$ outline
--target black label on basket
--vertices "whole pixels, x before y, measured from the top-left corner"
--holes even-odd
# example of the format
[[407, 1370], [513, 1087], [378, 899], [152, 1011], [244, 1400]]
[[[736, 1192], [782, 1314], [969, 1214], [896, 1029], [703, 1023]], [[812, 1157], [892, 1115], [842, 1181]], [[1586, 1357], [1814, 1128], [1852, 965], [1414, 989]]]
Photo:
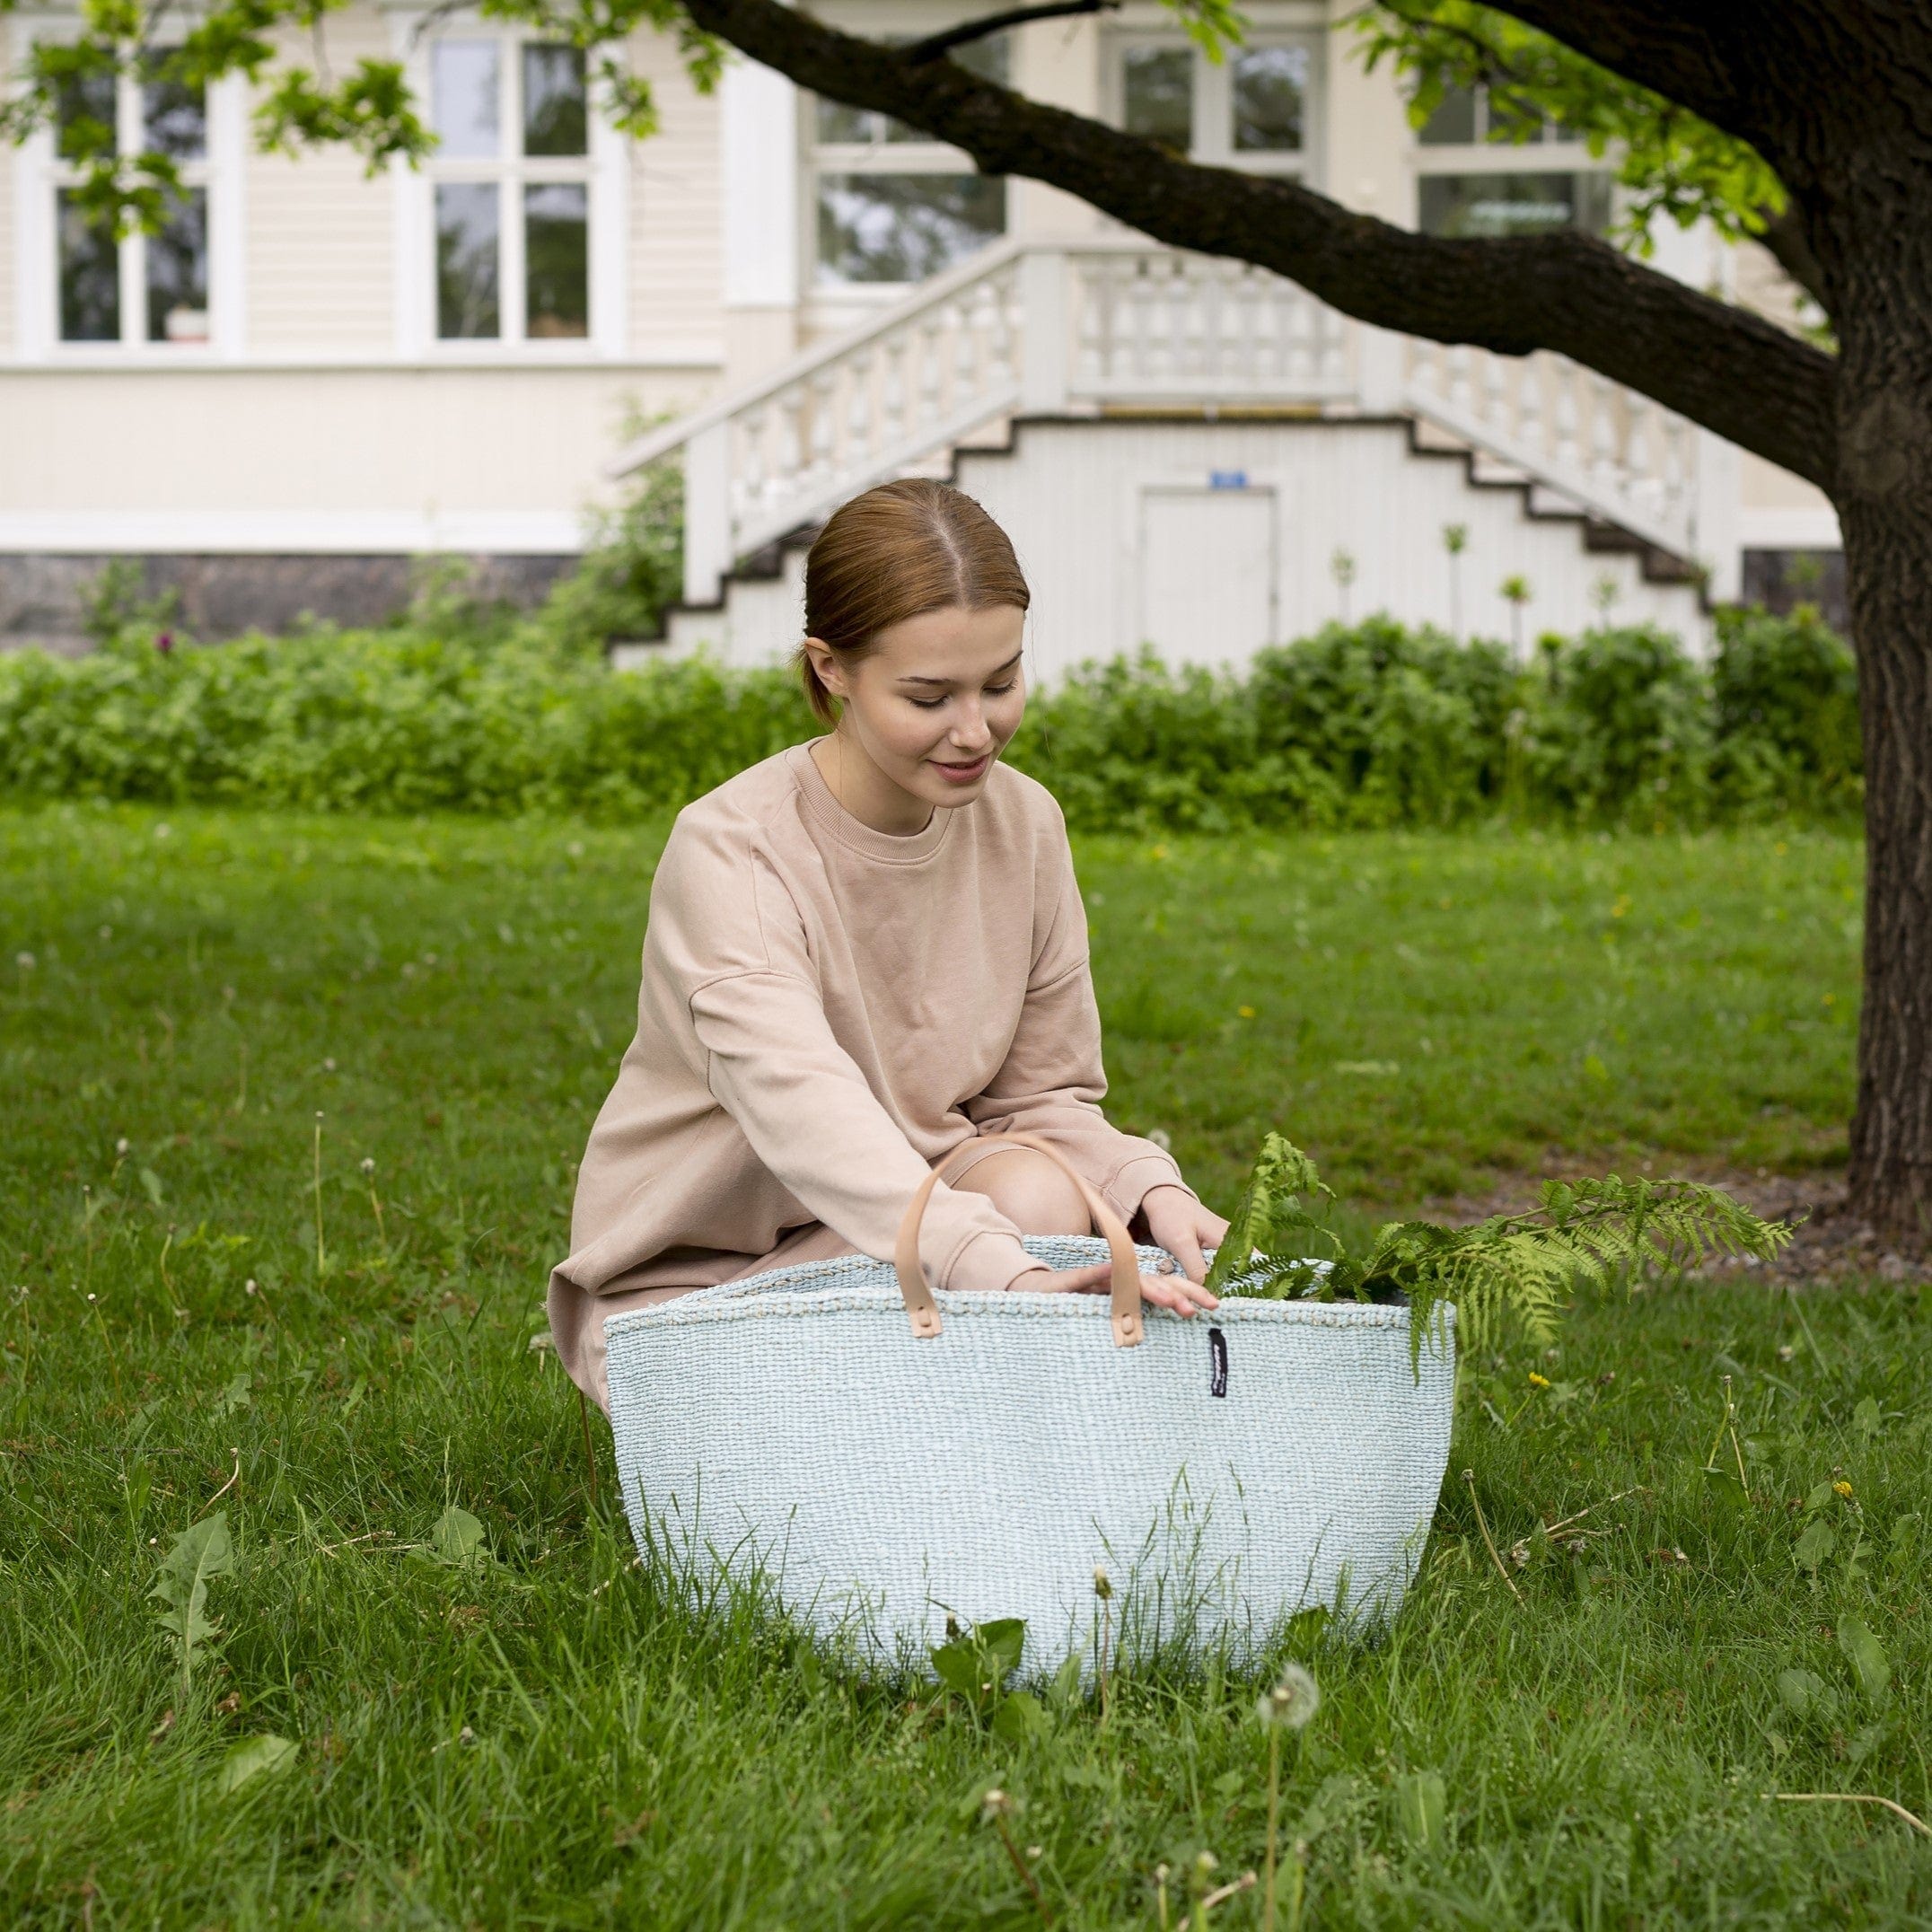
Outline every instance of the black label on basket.
[[1227, 1386], [1228, 1361], [1226, 1342], [1224, 1333], [1218, 1327], [1212, 1327], [1208, 1330], [1210, 1361], [1210, 1393], [1212, 1397], [1225, 1398]]

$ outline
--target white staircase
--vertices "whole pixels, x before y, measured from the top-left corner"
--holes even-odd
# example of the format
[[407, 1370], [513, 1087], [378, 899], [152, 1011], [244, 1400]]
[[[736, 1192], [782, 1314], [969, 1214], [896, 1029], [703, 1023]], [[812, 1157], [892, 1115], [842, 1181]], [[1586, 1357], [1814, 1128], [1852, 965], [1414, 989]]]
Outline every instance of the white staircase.
[[[1130, 567], [1150, 540], [1152, 502], [1169, 533], [1197, 528], [1213, 551], [1215, 518], [1167, 497], [1193, 489], [1269, 496], [1272, 508], [1226, 515], [1227, 567], [1273, 573], [1269, 591], [1183, 656], [1238, 655], [1354, 607], [1506, 637], [1510, 615], [1490, 593], [1508, 575], [1530, 578], [1536, 628], [1575, 628], [1602, 613], [1655, 618], [1695, 638], [1703, 631], [1701, 581], [1727, 591], [1721, 553], [1693, 570], [1711, 484], [1723, 484], [1723, 444], [1646, 399], [1551, 353], [1515, 359], [1401, 338], [1353, 321], [1292, 283], [1252, 267], [1124, 238], [1049, 244], [1012, 240], [982, 252], [861, 326], [628, 446], [614, 468], [621, 474], [676, 454], [685, 477], [684, 601], [663, 641], [674, 651], [706, 644], [733, 662], [768, 661], [797, 641], [802, 544], [832, 508], [871, 484], [913, 471], [951, 475], [1005, 520], [1031, 570], [1080, 549]], [[1049, 658], [1058, 664], [1135, 647], [1165, 593], [1142, 586], [1132, 593], [1067, 602]], [[991, 473], [1050, 462], [1061, 472], [1052, 488], [1001, 487]], [[1466, 525], [1468, 564], [1444, 555], [1444, 523]], [[1418, 462], [1436, 472], [1427, 487], [1400, 471]], [[1336, 557], [1344, 550], [1355, 566], [1352, 590]]]

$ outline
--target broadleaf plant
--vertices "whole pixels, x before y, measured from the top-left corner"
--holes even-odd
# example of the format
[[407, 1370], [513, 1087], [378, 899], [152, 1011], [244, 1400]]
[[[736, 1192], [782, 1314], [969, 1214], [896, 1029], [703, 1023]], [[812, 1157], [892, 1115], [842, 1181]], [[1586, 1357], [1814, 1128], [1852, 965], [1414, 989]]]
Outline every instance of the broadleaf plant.
[[1335, 1199], [1309, 1157], [1278, 1133], [1268, 1134], [1207, 1278], [1216, 1294], [1281, 1299], [1405, 1301], [1409, 1308], [1412, 1357], [1428, 1331], [1446, 1337], [1445, 1307], [1453, 1304], [1460, 1332], [1471, 1346], [1485, 1346], [1511, 1329], [1536, 1342], [1547, 1341], [1577, 1287], [1635, 1282], [1647, 1268], [1679, 1269], [1715, 1256], [1774, 1257], [1792, 1238], [1789, 1223], [1765, 1221], [1718, 1188], [1686, 1180], [1590, 1179], [1544, 1183], [1534, 1208], [1457, 1228], [1424, 1221], [1392, 1222], [1380, 1227], [1365, 1251], [1354, 1251], [1327, 1223]]
[[209, 1582], [233, 1572], [234, 1559], [224, 1512], [217, 1512], [177, 1534], [160, 1566], [151, 1594], [165, 1606], [159, 1614], [160, 1628], [174, 1643], [179, 1652], [181, 1690], [186, 1693], [198, 1652], [219, 1637], [219, 1623], [206, 1613]]

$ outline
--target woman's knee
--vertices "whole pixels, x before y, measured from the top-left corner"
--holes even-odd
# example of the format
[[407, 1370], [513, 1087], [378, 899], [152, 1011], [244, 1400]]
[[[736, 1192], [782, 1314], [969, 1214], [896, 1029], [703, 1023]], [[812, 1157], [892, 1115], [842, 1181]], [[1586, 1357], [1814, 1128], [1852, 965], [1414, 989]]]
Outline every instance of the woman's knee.
[[988, 1197], [996, 1208], [1024, 1234], [1041, 1236], [1085, 1234], [1091, 1231], [1090, 1218], [1078, 1188], [1057, 1165], [1042, 1155], [1023, 1148], [1006, 1148], [977, 1162], [954, 1185], [962, 1190], [978, 1191]]

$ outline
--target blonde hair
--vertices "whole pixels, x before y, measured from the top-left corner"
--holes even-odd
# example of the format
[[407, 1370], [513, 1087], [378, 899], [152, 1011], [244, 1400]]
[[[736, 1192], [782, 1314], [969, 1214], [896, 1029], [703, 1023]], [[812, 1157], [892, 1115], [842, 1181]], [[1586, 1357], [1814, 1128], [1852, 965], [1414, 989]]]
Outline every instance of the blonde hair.
[[[826, 522], [805, 559], [805, 636], [830, 647], [841, 663], [856, 663], [871, 653], [881, 632], [910, 619], [944, 609], [1029, 608], [1031, 593], [1008, 537], [979, 504], [950, 486], [929, 479], [909, 479], [881, 485], [847, 502]], [[796, 658], [804, 695], [814, 714], [829, 725], [838, 719], [836, 704], [802, 645]]]

